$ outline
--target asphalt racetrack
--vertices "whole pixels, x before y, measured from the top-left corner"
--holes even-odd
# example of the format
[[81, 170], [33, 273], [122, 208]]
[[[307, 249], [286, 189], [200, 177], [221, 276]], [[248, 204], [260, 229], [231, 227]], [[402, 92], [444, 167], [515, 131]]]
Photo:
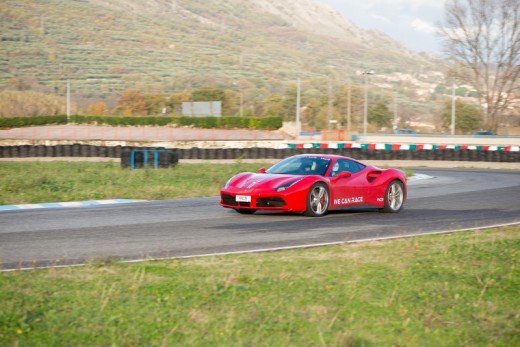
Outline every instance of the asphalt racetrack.
[[217, 197], [138, 202], [126, 204], [65, 208], [52, 208], [6, 211], [0, 211], [0, 270], [80, 264], [98, 259], [137, 260], [196, 256], [300, 247], [462, 230], [520, 223], [520, 171], [432, 169], [413, 169], [416, 174], [428, 175], [426, 179], [409, 182], [409, 196], [403, 211], [397, 214], [384, 214], [372, 209], [354, 209], [332, 212], [321, 218], [311, 218], [296, 214], [264, 213], [241, 215], [232, 210], [221, 208]]

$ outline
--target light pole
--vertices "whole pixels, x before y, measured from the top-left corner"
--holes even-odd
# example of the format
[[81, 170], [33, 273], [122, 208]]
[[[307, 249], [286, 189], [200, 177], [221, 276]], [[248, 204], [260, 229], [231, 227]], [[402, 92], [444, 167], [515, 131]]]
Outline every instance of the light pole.
[[299, 77], [297, 80], [297, 91], [296, 110], [296, 130], [297, 134], [296, 137], [298, 137], [299, 136], [301, 131], [300, 114], [301, 90], [301, 83]]
[[455, 100], [456, 102], [455, 91], [455, 82], [453, 82], [452, 87], [452, 100], [451, 119], [451, 135], [455, 135], [455, 117], [456, 107]]
[[351, 127], [351, 82], [350, 79], [348, 83], [347, 96], [347, 133], [350, 137]]
[[394, 89], [394, 112], [393, 127], [394, 133], [398, 128], [397, 123], [398, 125], [397, 118], [397, 111], [398, 107], [397, 102], [397, 91], [398, 90]]
[[366, 70], [361, 74], [364, 75], [364, 108], [363, 129], [363, 136], [365, 140], [367, 133], [368, 113], [368, 84], [367, 79], [368, 81], [368, 75], [373, 75], [375, 72], [372, 70]]

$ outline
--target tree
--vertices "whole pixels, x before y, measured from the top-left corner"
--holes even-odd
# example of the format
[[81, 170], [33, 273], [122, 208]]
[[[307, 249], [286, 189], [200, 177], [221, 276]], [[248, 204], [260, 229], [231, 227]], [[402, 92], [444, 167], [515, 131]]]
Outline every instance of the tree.
[[[296, 115], [297, 93], [297, 87], [296, 83], [292, 84], [292, 82], [286, 91], [283, 100], [284, 113], [279, 115], [282, 116], [284, 121], [296, 121]], [[306, 104], [305, 100], [302, 96], [300, 100], [300, 105], [302, 106]]]
[[443, 42], [445, 53], [455, 63], [450, 70], [450, 76], [455, 79], [470, 84], [476, 89], [478, 98], [483, 112], [483, 124], [487, 130], [496, 131], [506, 109], [510, 103], [509, 96], [519, 88], [520, 66], [520, 0], [448, 0], [445, 6], [444, 22], [439, 25], [440, 35]]
[[385, 102], [379, 102], [374, 105], [369, 107], [368, 114], [368, 122], [376, 125], [380, 128], [388, 126], [391, 126], [392, 120], [391, 112]]
[[182, 91], [184, 92], [178, 92], [171, 94], [171, 96], [166, 101], [168, 109], [175, 114], [182, 114], [182, 102], [186, 102], [191, 100], [191, 94], [186, 90]]
[[223, 89], [218, 88], [206, 87], [202, 87], [204, 88], [197, 89], [192, 91], [192, 96], [193, 100], [192, 101], [200, 102], [219, 101], [224, 101], [224, 98], [225, 94]]
[[264, 115], [268, 117], [280, 117], [284, 115], [285, 114], [285, 110], [283, 97], [280, 97], [282, 96], [275, 94], [271, 94], [267, 99], [265, 103], [265, 110]]
[[105, 115], [108, 113], [108, 109], [106, 103], [104, 102], [93, 102], [88, 108], [88, 114], [91, 115], [96, 115], [98, 116]]
[[[470, 104], [465, 103], [458, 99], [455, 102], [455, 128], [458, 133], [471, 133], [479, 129], [480, 125], [480, 121], [481, 115], [477, 106]], [[447, 101], [444, 106], [441, 115], [443, 128], [449, 129], [451, 127], [452, 101]]]
[[162, 114], [162, 110], [166, 105], [166, 101], [163, 95], [159, 94], [145, 94], [144, 93], [143, 98], [145, 104], [146, 112], [147, 115], [158, 115]]
[[65, 103], [63, 98], [58, 96], [31, 91], [11, 91], [0, 91], [0, 117], [30, 116], [49, 115], [55, 115], [64, 114], [65, 110]]
[[127, 116], [132, 115], [146, 115], [146, 106], [142, 94], [137, 90], [128, 89], [130, 90], [125, 90], [119, 99], [115, 113], [116, 114]]
[[241, 97], [240, 93], [232, 90], [228, 89], [224, 91], [224, 99], [222, 103], [222, 114], [225, 115], [239, 115], [240, 111]]

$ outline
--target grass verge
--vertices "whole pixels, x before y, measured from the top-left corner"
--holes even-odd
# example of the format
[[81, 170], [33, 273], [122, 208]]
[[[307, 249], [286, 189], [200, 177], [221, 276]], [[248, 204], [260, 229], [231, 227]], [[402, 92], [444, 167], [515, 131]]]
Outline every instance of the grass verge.
[[193, 197], [214, 196], [218, 195], [221, 188], [230, 177], [238, 172], [247, 171], [257, 172], [260, 167], [269, 167], [270, 164], [257, 163], [253, 164], [238, 161], [232, 164], [180, 164], [168, 169], [158, 169], [134, 170], [122, 169], [118, 163], [112, 162], [0, 162], [0, 205], [49, 202], [90, 200], [119, 198], [153, 200]]
[[505, 227], [481, 231], [418, 237], [387, 241], [278, 252], [137, 263], [111, 263], [95, 262], [83, 267], [0, 273], [0, 345], [7, 346], [322, 346], [515, 346], [520, 340], [520, 295], [520, 270], [519, 266], [520, 227]]
[[271, 167], [270, 163], [244, 163], [239, 160], [232, 164], [212, 164], [208, 163], [196, 164], [183, 163], [168, 169], [158, 169], [134, 170], [122, 169], [118, 163], [112, 162], [0, 162], [0, 205], [7, 205], [31, 203], [75, 201], [122, 198], [131, 199], [156, 200], [194, 197], [217, 196], [220, 190], [229, 178], [237, 173], [246, 171], [257, 172], [260, 167]]

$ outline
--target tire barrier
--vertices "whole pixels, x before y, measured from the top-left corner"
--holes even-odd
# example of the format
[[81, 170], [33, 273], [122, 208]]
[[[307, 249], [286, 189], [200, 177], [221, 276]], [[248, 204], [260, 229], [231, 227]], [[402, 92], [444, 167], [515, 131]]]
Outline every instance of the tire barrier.
[[[0, 158], [16, 158], [39, 157], [90, 157], [113, 158], [121, 158], [121, 167], [128, 168], [139, 168], [148, 166], [158, 168], [166, 168], [178, 163], [179, 157], [178, 150], [168, 150], [164, 148], [140, 147], [112, 146], [101, 146], [77, 144], [71, 145], [62, 145], [50, 146], [40, 145], [0, 146]], [[132, 151], [141, 153], [135, 155], [132, 167], [131, 156]], [[145, 161], [143, 154], [145, 150], [148, 153]]]
[[[179, 159], [237, 160], [244, 159], [282, 159], [292, 155], [308, 153], [315, 154], [338, 154], [361, 160], [419, 160], [452, 161], [520, 162], [520, 150], [516, 147], [502, 147], [492, 148], [484, 146], [480, 148], [427, 148], [376, 148], [372, 146], [351, 147], [343, 146], [336, 148], [314, 146], [305, 148], [301, 146], [290, 146], [286, 148], [261, 148], [257, 147], [249, 148], [206, 148], [168, 149], [161, 147], [100, 146], [80, 144], [50, 146], [40, 145], [0, 146], [0, 158], [53, 157], [93, 157], [120, 158], [122, 167], [131, 168], [131, 154], [134, 150], [134, 167], [139, 168], [147, 164], [159, 167], [169, 167], [178, 163]], [[146, 160], [143, 155], [147, 155]]]
[[306, 153], [315, 154], [335, 154], [342, 155], [362, 160], [421, 160], [450, 161], [476, 161], [499, 162], [520, 162], [520, 151], [488, 151], [463, 149], [427, 150], [414, 151], [406, 150], [389, 150], [350, 148], [286, 148], [282, 149], [266, 148], [258, 148], [225, 149], [206, 149], [202, 148], [176, 149], [180, 159], [210, 159], [214, 160], [229, 159], [233, 160], [246, 159], [282, 159], [289, 156]]

